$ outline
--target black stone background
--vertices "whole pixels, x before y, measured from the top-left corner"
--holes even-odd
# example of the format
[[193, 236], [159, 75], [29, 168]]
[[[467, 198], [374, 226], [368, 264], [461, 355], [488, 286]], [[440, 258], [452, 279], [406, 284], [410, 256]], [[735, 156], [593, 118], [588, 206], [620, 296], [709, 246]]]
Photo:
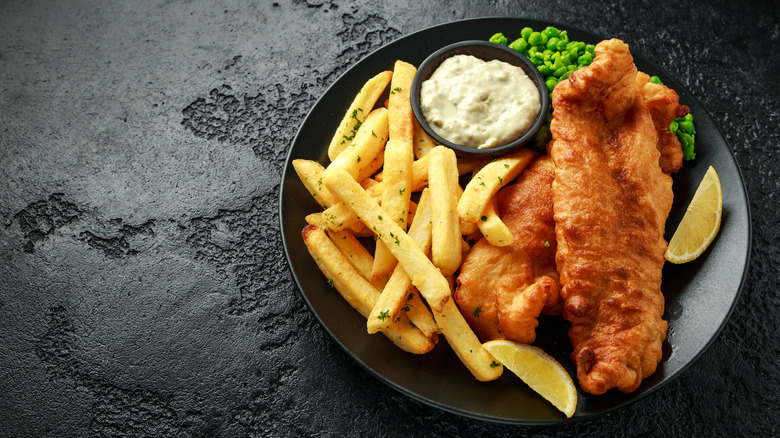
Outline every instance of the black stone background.
[[[780, 6], [768, 1], [475, 1], [423, 2], [415, 0], [379, 2], [338, 0], [216, 1], [41, 1], [0, 0], [0, 436], [532, 436], [777, 436], [780, 392], [778, 245], [778, 160]], [[463, 418], [411, 400], [370, 376], [332, 341], [299, 296], [282, 251], [278, 218], [278, 193], [283, 163], [298, 126], [315, 100], [355, 61], [396, 38], [432, 25], [463, 18], [501, 15], [553, 20], [626, 40], [634, 51], [672, 74], [707, 108], [735, 152], [750, 194], [754, 234], [752, 261], [745, 288], [729, 323], [708, 351], [683, 376], [638, 403], [596, 419], [550, 427], [512, 427]]]

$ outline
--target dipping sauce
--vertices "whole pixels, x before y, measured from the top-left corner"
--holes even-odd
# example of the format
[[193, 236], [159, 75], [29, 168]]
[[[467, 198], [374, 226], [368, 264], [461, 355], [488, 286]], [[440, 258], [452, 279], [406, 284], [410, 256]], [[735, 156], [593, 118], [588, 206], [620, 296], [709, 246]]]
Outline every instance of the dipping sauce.
[[471, 55], [455, 55], [442, 62], [429, 79], [421, 84], [420, 107], [427, 122], [436, 133], [450, 142], [471, 148], [484, 149], [505, 145], [518, 138], [531, 127], [541, 107], [539, 93], [536, 86], [521, 68], [498, 60], [484, 61]]

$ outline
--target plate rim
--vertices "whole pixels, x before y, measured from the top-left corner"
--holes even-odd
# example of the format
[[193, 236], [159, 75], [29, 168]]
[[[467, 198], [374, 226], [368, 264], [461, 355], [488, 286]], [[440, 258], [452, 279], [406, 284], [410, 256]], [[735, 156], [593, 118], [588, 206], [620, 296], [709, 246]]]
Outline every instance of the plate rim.
[[[469, 418], [497, 424], [535, 426], [568, 424], [597, 418], [614, 411], [625, 408], [655, 393], [680, 377], [708, 351], [730, 320], [743, 292], [750, 270], [750, 262], [752, 257], [753, 225], [749, 194], [743, 173], [733, 149], [719, 127], [714, 121], [706, 107], [691, 93], [685, 88], [686, 99], [690, 100], [704, 112], [724, 144], [736, 170], [745, 201], [745, 211], [747, 223], [746, 255], [740, 281], [731, 304], [722, 322], [698, 353], [669, 377], [631, 399], [597, 412], [555, 420], [522, 420], [498, 417], [473, 412], [427, 398], [385, 377], [362, 360], [340, 340], [322, 318], [305, 292], [295, 271], [286, 236], [283, 214], [285, 187], [294, 148], [302, 134], [303, 128], [314, 113], [314, 109], [320, 102], [340, 81], [365, 60], [391, 45], [440, 28], [462, 25], [479, 21], [505, 20], [533, 22], [605, 38], [597, 33], [564, 23], [544, 19], [514, 16], [482, 16], [455, 20], [435, 24], [404, 35], [373, 50], [353, 63], [322, 91], [304, 118], [291, 142], [284, 160], [278, 198], [278, 216], [281, 238], [287, 264], [300, 295], [314, 316], [330, 337], [350, 358], [371, 375], [389, 387], [415, 400], [444, 411]], [[653, 73], [660, 73], [676, 82], [674, 77], [638, 52], [631, 51], [633, 56], [654, 69]]]

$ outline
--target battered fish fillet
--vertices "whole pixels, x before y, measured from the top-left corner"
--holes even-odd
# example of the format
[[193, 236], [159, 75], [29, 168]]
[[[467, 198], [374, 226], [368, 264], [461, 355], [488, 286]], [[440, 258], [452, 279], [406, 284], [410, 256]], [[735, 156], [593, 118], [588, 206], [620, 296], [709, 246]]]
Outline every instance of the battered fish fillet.
[[551, 126], [553, 140], [549, 150], [555, 164], [555, 178], [552, 190], [558, 249], [556, 258], [564, 302], [563, 317], [572, 323], [569, 334], [574, 349], [572, 354], [581, 388], [591, 394], [602, 394], [613, 387], [627, 393], [635, 390], [644, 378], [653, 373], [662, 357], [662, 343], [666, 336], [667, 324], [663, 319], [664, 298], [661, 292], [663, 257], [667, 244], [663, 237], [665, 222], [673, 201], [672, 180], [660, 167], [659, 139], [651, 114], [637, 85], [637, 71], [627, 45], [619, 40], [613, 39], [597, 44], [593, 63], [572, 73], [569, 79], [556, 86], [553, 93], [554, 116]]
[[514, 239], [513, 244], [502, 247], [493, 246], [484, 238], [477, 242], [467, 255], [462, 265], [454, 298], [469, 323], [483, 342], [495, 339], [507, 339], [523, 343], [533, 343], [536, 335], [537, 319], [540, 314], [560, 314], [562, 304], [559, 296], [558, 277], [555, 264], [555, 237], [552, 200], [552, 182], [554, 178], [554, 167], [551, 159], [546, 156], [538, 159], [520, 176], [515, 184], [506, 187], [499, 192], [499, 215], [511, 231]]

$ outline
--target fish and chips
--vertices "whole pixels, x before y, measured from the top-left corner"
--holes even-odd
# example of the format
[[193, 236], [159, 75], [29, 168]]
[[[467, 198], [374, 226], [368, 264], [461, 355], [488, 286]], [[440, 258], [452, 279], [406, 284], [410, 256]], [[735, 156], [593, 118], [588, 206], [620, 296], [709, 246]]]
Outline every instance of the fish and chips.
[[[305, 187], [324, 210], [307, 216], [302, 238], [326, 278], [366, 320], [368, 333], [382, 332], [403, 350], [421, 355], [433, 349], [441, 333], [465, 366], [481, 381], [495, 380], [504, 369], [481, 344], [501, 339], [528, 344], [535, 342], [540, 314], [561, 315], [572, 324], [569, 333], [580, 387], [590, 394], [601, 394], [613, 388], [629, 393], [657, 369], [666, 332], [661, 276], [666, 246], [663, 233], [673, 199], [671, 174], [682, 167], [682, 150], [678, 138], [667, 129], [672, 120], [689, 113], [675, 92], [636, 69], [627, 44], [614, 38], [597, 44], [592, 63], [575, 71], [554, 87], [550, 142], [544, 155], [525, 148], [491, 161], [456, 157], [452, 150], [438, 145], [416, 124], [409, 105], [409, 91], [416, 67], [399, 60], [393, 69], [371, 78], [357, 95], [327, 149], [331, 162], [326, 166], [302, 159], [292, 163]], [[390, 84], [387, 107], [373, 108]], [[359, 237], [374, 237], [374, 256]], [[472, 246], [464, 242], [464, 237], [477, 240]], [[462, 189], [460, 180], [469, 179]]]

